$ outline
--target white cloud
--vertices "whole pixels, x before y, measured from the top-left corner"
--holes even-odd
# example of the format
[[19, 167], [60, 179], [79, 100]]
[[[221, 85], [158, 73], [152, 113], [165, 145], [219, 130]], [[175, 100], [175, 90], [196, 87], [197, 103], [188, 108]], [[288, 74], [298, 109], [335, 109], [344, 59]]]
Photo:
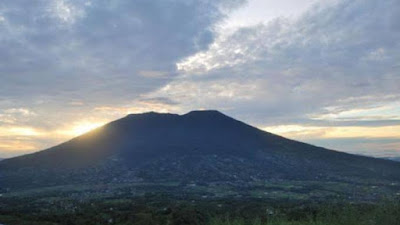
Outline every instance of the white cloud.
[[229, 17], [226, 21], [222, 26], [226, 29], [234, 29], [238, 27], [245, 27], [267, 22], [276, 18], [281, 17], [294, 18], [299, 16], [316, 2], [318, 0], [282, 0], [278, 1], [270, 0], [249, 0], [245, 6], [231, 13]]
[[[245, 106], [250, 111], [259, 110], [269, 117], [256, 119], [269, 122], [310, 119], [308, 115], [323, 113], [327, 107], [335, 107], [344, 111], [362, 107], [372, 107], [376, 104], [393, 104], [397, 101], [391, 97], [400, 95], [400, 68], [395, 66], [400, 58], [400, 29], [397, 13], [400, 6], [398, 1], [377, 2], [372, 0], [364, 1], [359, 0], [353, 1], [344, 0], [318, 4], [296, 19], [277, 19], [265, 24], [242, 28], [227, 36], [221, 35], [209, 48], [179, 62], [177, 66], [184, 75], [177, 82], [184, 82], [186, 87], [196, 85], [205, 93], [216, 96], [213, 105], [217, 105], [218, 93], [211, 87], [216, 83], [244, 82], [257, 87], [257, 91], [249, 91], [246, 99], [239, 100], [240, 94], [236, 95], [239, 99], [229, 102], [221, 99], [219, 104], [235, 109]], [[351, 96], [357, 100], [350, 103], [342, 100]], [[196, 95], [193, 99], [203, 96]]]
[[[25, 99], [58, 97], [70, 101], [77, 93], [87, 100], [106, 103], [110, 100], [127, 101], [162, 86], [172, 79], [176, 73], [176, 62], [185, 57], [207, 48], [214, 38], [213, 27], [225, 17], [220, 8], [231, 9], [239, 4], [242, 0], [234, 1], [219, 0], [215, 1], [186, 1], [174, 0], [140, 1], [102, 0], [90, 3], [85, 0], [25, 1], [11, 1], [2, 4], [2, 16], [7, 17], [7, 26], [0, 26], [0, 72], [3, 82], [0, 83], [0, 95], [9, 98]], [[155, 80], [153, 76], [142, 76], [143, 71], [158, 71], [167, 74], [164, 79]]]
[[[83, 17], [85, 12], [83, 8], [80, 8], [74, 5], [70, 2], [65, 0], [56, 0], [50, 2], [50, 10], [49, 10], [52, 15], [53, 16], [59, 19], [63, 22], [68, 24], [72, 24], [76, 22], [79, 19]], [[85, 6], [89, 6], [91, 5], [85, 4], [83, 5]]]

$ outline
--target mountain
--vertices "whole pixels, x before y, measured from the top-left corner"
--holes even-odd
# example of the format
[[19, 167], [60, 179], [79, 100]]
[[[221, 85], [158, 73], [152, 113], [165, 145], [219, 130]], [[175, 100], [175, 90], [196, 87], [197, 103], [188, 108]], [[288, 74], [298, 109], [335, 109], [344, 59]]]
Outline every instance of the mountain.
[[[127, 184], [142, 184], [151, 183], [164, 184], [179, 183], [179, 187], [186, 188], [188, 184], [210, 187], [210, 185], [222, 184], [250, 190], [261, 183], [270, 183], [301, 182], [308, 182], [311, 190], [316, 181], [328, 186], [334, 183], [343, 183], [347, 185], [389, 185], [400, 181], [400, 163], [392, 161], [353, 155], [322, 148], [292, 140], [263, 131], [227, 116], [217, 111], [193, 111], [183, 115], [155, 113], [132, 114], [59, 145], [36, 153], [3, 160], [0, 164], [0, 190], [17, 190], [64, 185]], [[397, 191], [397, 186], [391, 188]]]

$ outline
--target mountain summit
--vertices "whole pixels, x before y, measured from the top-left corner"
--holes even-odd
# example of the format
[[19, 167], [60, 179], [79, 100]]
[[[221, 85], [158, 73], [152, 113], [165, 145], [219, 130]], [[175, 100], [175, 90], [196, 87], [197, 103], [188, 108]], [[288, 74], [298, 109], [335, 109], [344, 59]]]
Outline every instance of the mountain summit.
[[0, 182], [0, 188], [14, 188], [21, 189], [30, 187], [75, 184], [151, 182], [189, 182], [208, 184], [214, 182], [242, 183], [261, 181], [265, 182], [282, 180], [295, 181], [351, 182], [355, 180], [365, 182], [400, 181], [400, 163], [343, 153], [291, 140], [263, 131], [227, 116], [218, 111], [193, 111], [183, 115], [150, 112], [141, 114], [132, 114], [59, 145], [36, 153], [4, 160], [0, 162], [0, 178], [6, 182]]

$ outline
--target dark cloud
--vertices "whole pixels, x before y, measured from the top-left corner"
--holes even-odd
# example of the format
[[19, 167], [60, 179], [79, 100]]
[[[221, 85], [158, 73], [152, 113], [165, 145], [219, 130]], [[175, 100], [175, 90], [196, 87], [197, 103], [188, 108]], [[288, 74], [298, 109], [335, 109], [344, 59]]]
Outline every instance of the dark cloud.
[[[57, 96], [60, 101], [79, 99], [104, 103], [110, 100], [117, 101], [127, 101], [164, 84], [175, 76], [175, 63], [186, 56], [207, 48], [214, 38], [213, 27], [225, 15], [221, 12], [237, 5], [241, 2], [220, 0], [214, 1], [200, 0], [196, 1], [168, 0], [149, 1], [145, 0], [126, 1], [114, 0], [87, 1], [83, 0], [27, 1], [9, 1], [0, 3], [0, 14], [3, 19], [0, 22], [0, 95], [4, 98], [13, 98], [24, 101], [25, 99], [40, 98], [44, 96]], [[140, 76], [140, 71], [162, 71], [167, 76], [162, 79]]]
[[170, 105], [178, 105], [179, 103], [169, 98], [165, 97], [155, 97], [153, 98], [141, 98], [139, 101], [141, 102], [153, 104], [157, 104]]

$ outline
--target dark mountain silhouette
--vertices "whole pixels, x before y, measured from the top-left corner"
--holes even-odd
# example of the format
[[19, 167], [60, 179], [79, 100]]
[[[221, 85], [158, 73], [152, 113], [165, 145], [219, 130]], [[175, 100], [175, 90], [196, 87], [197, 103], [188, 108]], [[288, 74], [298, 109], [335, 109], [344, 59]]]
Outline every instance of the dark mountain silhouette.
[[263, 131], [227, 116], [217, 111], [194, 111], [184, 115], [153, 113], [155, 112], [129, 115], [62, 144], [36, 153], [3, 160], [0, 164], [0, 188], [13, 188], [18, 189], [69, 184], [149, 182], [195, 182], [199, 183], [220, 182], [242, 182], [277, 180], [367, 182], [400, 181], [400, 163], [392, 161], [348, 154], [327, 149], [291, 140]]

